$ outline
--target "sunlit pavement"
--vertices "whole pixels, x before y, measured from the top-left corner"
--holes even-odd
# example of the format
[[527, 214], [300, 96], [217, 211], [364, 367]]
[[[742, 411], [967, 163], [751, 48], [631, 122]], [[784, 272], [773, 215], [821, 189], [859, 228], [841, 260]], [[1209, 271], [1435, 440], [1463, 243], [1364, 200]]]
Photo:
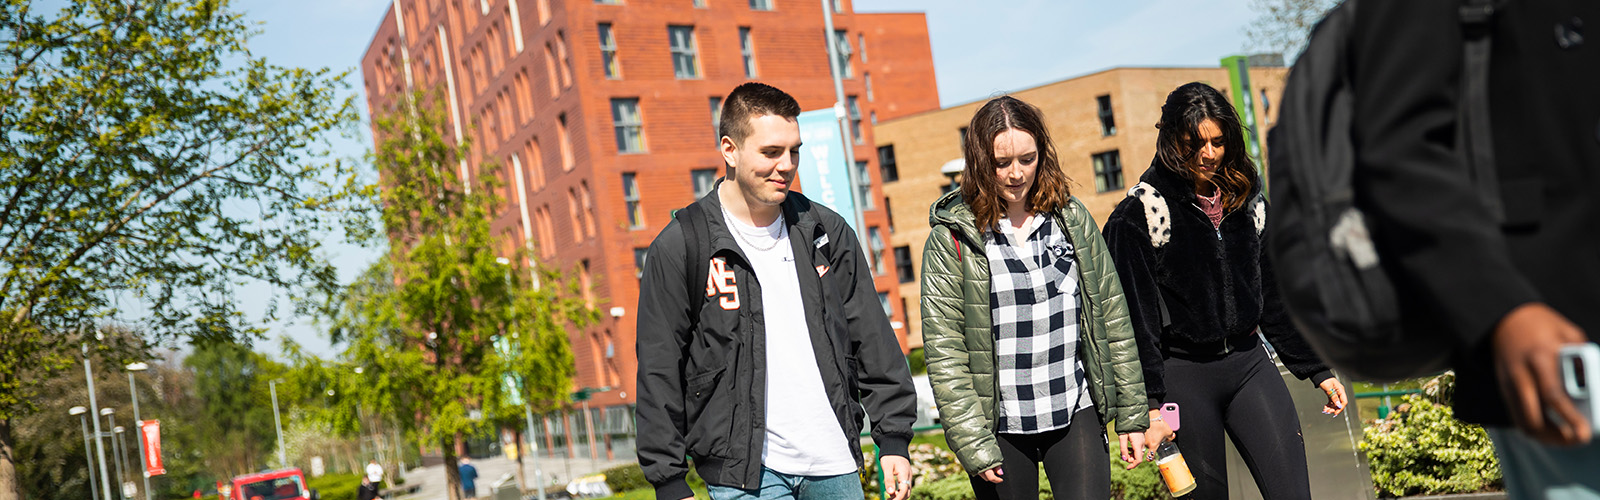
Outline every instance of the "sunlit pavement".
[[[561, 458], [539, 457], [538, 461], [547, 484], [546, 493], [551, 494], [563, 488], [570, 480], [613, 467], [636, 462], [630, 457], [612, 461], [600, 460], [597, 465], [587, 457], [567, 460]], [[446, 500], [446, 480], [443, 466], [430, 466], [407, 471], [407, 483], [421, 484], [421, 489], [415, 494], [387, 500]], [[516, 461], [501, 457], [473, 459], [471, 463], [477, 469], [479, 476], [477, 481], [478, 499], [491, 499], [491, 487], [504, 476], [512, 478], [511, 482], [515, 484]], [[535, 471], [533, 460], [524, 460], [525, 471], [531, 483]]]

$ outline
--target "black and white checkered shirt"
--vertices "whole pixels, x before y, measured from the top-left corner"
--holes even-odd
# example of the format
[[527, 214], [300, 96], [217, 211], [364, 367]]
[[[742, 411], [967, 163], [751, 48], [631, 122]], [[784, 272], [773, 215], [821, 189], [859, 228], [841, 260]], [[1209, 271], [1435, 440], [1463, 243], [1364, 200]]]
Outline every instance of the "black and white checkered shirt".
[[[1077, 356], [1079, 291], [1073, 247], [1050, 216], [1034, 216], [1030, 224], [1014, 232], [999, 230], [986, 231], [986, 251], [991, 268], [990, 297], [1000, 396], [1000, 432], [1017, 434], [1042, 432], [1067, 427], [1074, 412], [1091, 406], [1083, 367]], [[998, 226], [1009, 229], [1010, 223], [1002, 217]]]

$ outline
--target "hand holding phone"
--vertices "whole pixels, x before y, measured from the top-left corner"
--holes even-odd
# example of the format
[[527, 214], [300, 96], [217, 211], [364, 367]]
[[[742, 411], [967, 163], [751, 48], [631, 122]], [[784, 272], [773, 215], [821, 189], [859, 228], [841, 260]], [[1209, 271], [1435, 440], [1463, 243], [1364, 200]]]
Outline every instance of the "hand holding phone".
[[1574, 404], [1596, 433], [1600, 433], [1600, 422], [1596, 418], [1600, 413], [1600, 397], [1595, 392], [1600, 386], [1600, 345], [1590, 342], [1562, 347], [1560, 351], [1560, 363], [1565, 389]]
[[1169, 402], [1162, 405], [1159, 410], [1163, 420], [1167, 423], [1171, 430], [1176, 431], [1180, 429], [1179, 410], [1179, 404]]

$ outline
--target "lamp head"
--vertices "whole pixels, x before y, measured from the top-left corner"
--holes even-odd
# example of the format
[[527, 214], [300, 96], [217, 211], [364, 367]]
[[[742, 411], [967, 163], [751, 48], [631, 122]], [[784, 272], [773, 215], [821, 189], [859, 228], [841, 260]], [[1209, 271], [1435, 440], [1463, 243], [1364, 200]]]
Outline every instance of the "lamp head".
[[126, 370], [131, 371], [144, 371], [149, 368], [148, 364], [143, 362], [137, 362], [126, 365]]
[[110, 407], [100, 409], [100, 415], [105, 416], [109, 416], [114, 413], [114, 409]]
[[87, 408], [80, 406], [75, 406], [69, 409], [69, 415], [81, 415], [87, 413]]

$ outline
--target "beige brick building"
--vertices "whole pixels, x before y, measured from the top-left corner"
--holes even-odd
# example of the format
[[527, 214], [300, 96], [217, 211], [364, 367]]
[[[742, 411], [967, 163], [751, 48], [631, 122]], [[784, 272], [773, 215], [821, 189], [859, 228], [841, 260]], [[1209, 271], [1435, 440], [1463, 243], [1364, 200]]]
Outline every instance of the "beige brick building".
[[[1010, 93], [1042, 109], [1063, 166], [1072, 183], [1071, 190], [1090, 209], [1096, 220], [1102, 223], [1152, 161], [1155, 152], [1156, 128], [1161, 106], [1169, 92], [1184, 83], [1203, 81], [1230, 95], [1228, 72], [1224, 68], [1116, 68]], [[895, 308], [906, 312], [909, 345], [919, 348], [922, 343], [919, 300], [922, 249], [929, 232], [928, 207], [951, 186], [952, 179], [941, 173], [941, 166], [961, 158], [961, 135], [975, 112], [989, 99], [982, 100], [878, 123], [875, 136], [891, 228], [891, 246], [895, 254], [902, 305]], [[1265, 131], [1275, 122], [1277, 101], [1288, 71], [1281, 67], [1258, 67], [1250, 70], [1260, 145], [1265, 156]]]

